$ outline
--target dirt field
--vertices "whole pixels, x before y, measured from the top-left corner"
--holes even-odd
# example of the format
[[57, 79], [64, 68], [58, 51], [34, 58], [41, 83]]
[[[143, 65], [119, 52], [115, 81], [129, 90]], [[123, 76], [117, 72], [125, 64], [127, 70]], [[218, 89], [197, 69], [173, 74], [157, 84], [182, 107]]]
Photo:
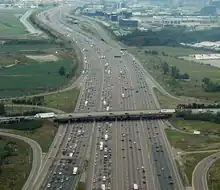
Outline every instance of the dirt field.
[[49, 54], [51, 55], [26, 55], [26, 57], [30, 58], [28, 59], [33, 59], [33, 60], [41, 62], [50, 61], [58, 61], [59, 60], [58, 57], [55, 56], [55, 55]]

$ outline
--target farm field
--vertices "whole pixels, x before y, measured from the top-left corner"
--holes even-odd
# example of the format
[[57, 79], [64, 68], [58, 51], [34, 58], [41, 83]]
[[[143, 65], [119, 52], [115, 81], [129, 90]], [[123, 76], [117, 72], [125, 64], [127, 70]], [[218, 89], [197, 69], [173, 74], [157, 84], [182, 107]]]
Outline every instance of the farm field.
[[8, 68], [0, 68], [0, 90], [1, 88], [0, 95], [2, 97], [11, 97], [27, 95], [41, 92], [54, 89], [67, 83], [70, 80], [65, 76], [60, 76], [58, 72], [61, 66], [65, 68], [67, 73], [71, 71], [72, 64], [73, 64], [71, 59], [67, 59], [65, 60], [61, 60], [53, 62], [54, 61], [42, 62], [37, 62], [33, 60], [27, 63], [23, 64], [18, 64], [12, 67]]
[[[176, 96], [194, 97], [197, 98], [210, 101], [220, 101], [220, 92], [206, 92], [202, 87], [202, 80], [205, 76], [209, 78], [214, 82], [220, 83], [220, 69], [209, 65], [206, 65], [179, 59], [177, 57], [190, 54], [197, 53], [205, 53], [204, 51], [185, 48], [160, 47], [158, 47], [153, 47], [137, 48], [135, 47], [129, 48], [129, 51], [133, 53], [141, 62], [145, 68], [162, 86], [172, 94]], [[179, 69], [180, 73], [187, 73], [190, 77], [190, 81], [180, 80], [175, 80], [169, 75], [164, 75], [162, 67], [165, 61], [170, 67], [174, 66]], [[145, 50], [156, 50], [158, 54], [154, 55], [149, 53], [145, 53]]]
[[[5, 137], [0, 139], [0, 142], [1, 150], [4, 148], [7, 143], [13, 144], [13, 145], [18, 150], [12, 152], [12, 155], [10, 155], [5, 159], [5, 163], [1, 165], [0, 182], [0, 189], [5, 190], [21, 190], [28, 176], [31, 169], [31, 164], [32, 156], [30, 146], [25, 143], [16, 139], [6, 138]], [[4, 152], [5, 151], [1, 151], [1, 155], [3, 156]]]
[[[27, 44], [5, 44], [0, 46], [0, 53], [15, 53], [13, 52], [19, 53], [23, 53], [27, 54], [28, 53], [32, 54], [33, 52], [40, 51], [40, 52], [43, 51], [47, 50], [47, 52], [49, 48], [52, 49], [58, 48], [59, 46], [55, 44], [49, 43], [39, 43], [37, 41], [35, 45], [33, 41], [32, 45], [31, 43]], [[54, 51], [55, 53], [55, 50]]]
[[192, 134], [194, 130], [198, 130], [202, 133], [208, 134], [210, 132], [215, 132], [219, 133], [220, 131], [219, 124], [215, 123], [202, 121], [192, 120], [186, 120], [179, 118], [172, 118], [170, 121], [172, 125], [176, 128], [186, 132], [191, 132]]
[[196, 136], [192, 134], [187, 134], [174, 130], [170, 129], [166, 129], [166, 133], [169, 141], [172, 146], [177, 149], [179, 149], [183, 151], [193, 151], [212, 150], [219, 149], [220, 147], [220, 137], [216, 136], [217, 135], [201, 136], [202, 135]]
[[0, 37], [15, 37], [20, 35], [24, 35], [28, 33], [27, 32], [25, 28], [21, 22], [20, 24], [20, 18], [26, 11], [26, 9], [0, 9]]
[[[33, 40], [7, 40], [4, 44], [0, 46], [0, 98], [11, 97], [15, 97], [29, 95], [58, 89], [62, 86], [67, 84], [71, 78], [78, 74], [79, 74], [81, 66], [78, 60], [74, 51], [66, 49], [62, 44], [57, 44], [50, 40], [46, 41], [37, 39]], [[63, 70], [61, 75], [60, 72], [61, 66]]]

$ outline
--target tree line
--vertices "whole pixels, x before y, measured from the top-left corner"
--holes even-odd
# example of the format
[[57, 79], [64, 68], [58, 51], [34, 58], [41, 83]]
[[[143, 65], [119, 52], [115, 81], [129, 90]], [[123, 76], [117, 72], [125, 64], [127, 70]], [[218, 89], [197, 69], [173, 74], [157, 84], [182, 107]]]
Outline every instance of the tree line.
[[[2, 103], [0, 103], [0, 116], [11, 117], [22, 116], [20, 115], [25, 116], [32, 116], [40, 112], [36, 110], [26, 111], [25, 111], [21, 113], [22, 112], [18, 113], [7, 113], [6, 108], [5, 110], [5, 105]], [[41, 112], [43, 112], [42, 110]]]
[[44, 105], [45, 101], [44, 96], [33, 96], [35, 97], [25, 98], [13, 99], [12, 102], [14, 104], [19, 104], [34, 105]]
[[118, 37], [118, 41], [119, 40], [128, 45], [133, 46], [179, 46], [180, 42], [189, 43], [193, 43], [203, 41], [220, 41], [219, 28], [214, 28], [209, 30], [197, 31], [190, 31], [185, 27], [179, 27], [177, 28], [165, 28], [159, 31], [154, 31], [150, 30], [146, 31], [142, 31], [136, 30], [129, 34], [122, 36]]
[[192, 114], [190, 111], [179, 111], [181, 112], [177, 112], [176, 115], [177, 118], [183, 118], [185, 120], [195, 120], [204, 121], [211, 122], [215, 123], [220, 124], [220, 113], [215, 114], [207, 113]]
[[202, 79], [203, 84], [202, 85], [203, 89], [207, 92], [220, 92], [220, 85], [216, 82], [214, 82], [209, 78], [206, 77]]
[[173, 79], [182, 79], [186, 80], [189, 79], [189, 75], [190, 74], [186, 73], [181, 74], [178, 68], [174, 66], [172, 66], [170, 67], [167, 62], [164, 62], [162, 66], [163, 72], [164, 75], [168, 75], [169, 73], [170, 77], [171, 75]]
[[175, 108], [180, 109], [216, 109], [220, 108], [220, 104], [206, 104], [208, 105], [197, 103], [194, 103], [190, 104], [181, 104], [177, 105], [177, 107]]
[[42, 127], [44, 121], [40, 120], [24, 120], [21, 122], [1, 123], [0, 126], [0, 128], [7, 129], [25, 130], [32, 131], [30, 130], [34, 130], [38, 128]]
[[[14, 142], [12, 141], [8, 141], [8, 139], [6, 144], [1, 144], [0, 149], [0, 174], [2, 171], [2, 165], [8, 164], [9, 162], [8, 157], [15, 156], [17, 155], [17, 150], [16, 152], [17, 146], [18, 145]], [[0, 139], [0, 140], [4, 140], [1, 136]]]

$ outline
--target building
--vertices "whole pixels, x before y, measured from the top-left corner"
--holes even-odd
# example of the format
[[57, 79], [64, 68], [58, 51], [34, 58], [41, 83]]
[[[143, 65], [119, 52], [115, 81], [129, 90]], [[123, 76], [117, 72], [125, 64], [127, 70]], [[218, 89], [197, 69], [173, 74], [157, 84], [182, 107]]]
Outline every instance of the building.
[[216, 15], [217, 9], [218, 8], [214, 5], [209, 5], [211, 6], [205, 6], [205, 7], [201, 9], [200, 14], [205, 15]]
[[126, 19], [120, 19], [119, 22], [119, 26], [122, 27], [137, 28], [138, 28], [138, 20]]
[[110, 20], [113, 22], [118, 21], [118, 15], [112, 14], [114, 15], [110, 15]]

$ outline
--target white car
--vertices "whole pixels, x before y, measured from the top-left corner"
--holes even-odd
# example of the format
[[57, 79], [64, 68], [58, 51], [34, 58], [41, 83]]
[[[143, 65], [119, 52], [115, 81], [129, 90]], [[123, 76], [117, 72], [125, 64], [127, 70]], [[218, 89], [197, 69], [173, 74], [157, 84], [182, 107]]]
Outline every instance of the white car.
[[50, 182], [47, 186], [48, 188], [51, 187], [51, 186]]

